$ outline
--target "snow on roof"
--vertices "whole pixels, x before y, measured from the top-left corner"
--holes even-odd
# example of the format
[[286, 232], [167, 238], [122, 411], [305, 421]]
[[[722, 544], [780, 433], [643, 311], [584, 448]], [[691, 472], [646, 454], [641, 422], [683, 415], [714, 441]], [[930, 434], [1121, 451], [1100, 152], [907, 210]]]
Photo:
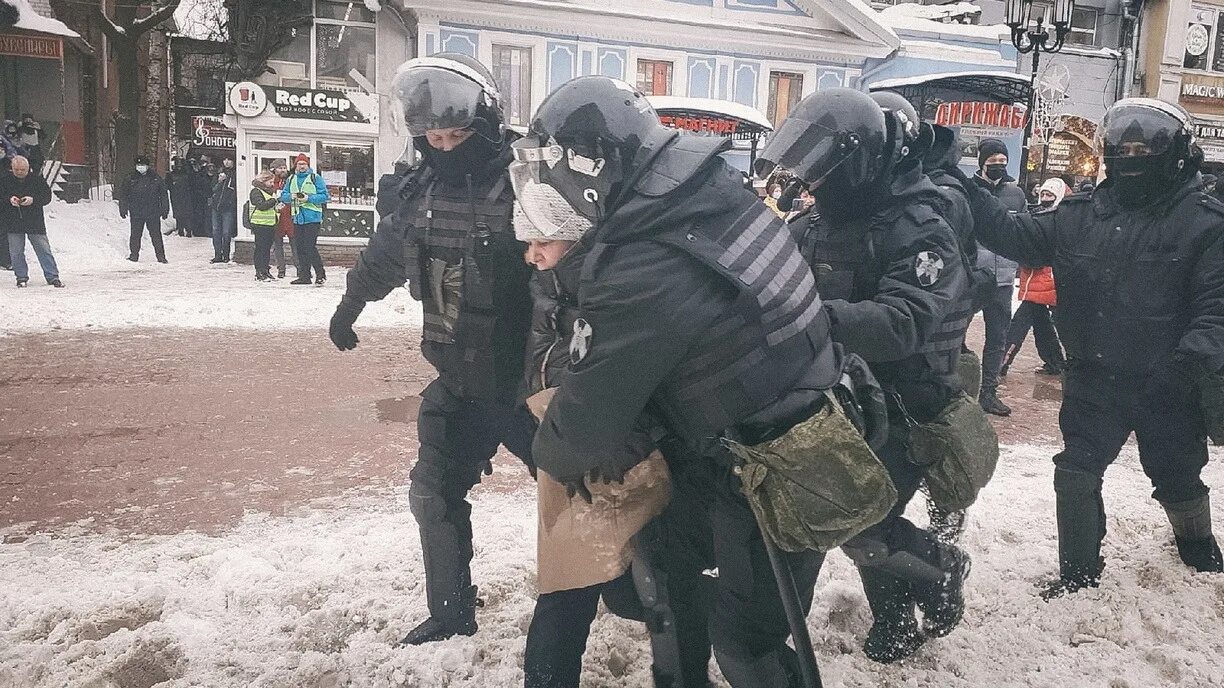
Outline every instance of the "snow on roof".
[[706, 98], [671, 96], [648, 96], [647, 99], [656, 110], [679, 109], [706, 111], [747, 121], [772, 131], [773, 126], [766, 116], [755, 108], [735, 102]]
[[1010, 29], [1003, 24], [989, 25], [981, 25], [941, 22], [936, 19], [968, 15], [968, 11], [964, 6], [980, 11], [980, 8], [961, 1], [952, 5], [921, 5], [909, 3], [887, 7], [879, 12], [881, 21], [892, 29], [935, 34], [952, 37], [958, 37], [981, 40], [997, 40], [1010, 34]]
[[882, 80], [870, 84], [871, 90], [883, 90], [918, 85], [937, 80], [962, 77], [984, 76], [1004, 80], [1008, 80], [1023, 84], [1030, 84], [1030, 77], [1008, 72], [982, 70], [934, 73]]
[[18, 11], [19, 20], [15, 23], [15, 28], [42, 33], [72, 38], [80, 38], [79, 34], [71, 30], [62, 22], [42, 15], [37, 12], [28, 0], [3, 0], [8, 4], [14, 6]]

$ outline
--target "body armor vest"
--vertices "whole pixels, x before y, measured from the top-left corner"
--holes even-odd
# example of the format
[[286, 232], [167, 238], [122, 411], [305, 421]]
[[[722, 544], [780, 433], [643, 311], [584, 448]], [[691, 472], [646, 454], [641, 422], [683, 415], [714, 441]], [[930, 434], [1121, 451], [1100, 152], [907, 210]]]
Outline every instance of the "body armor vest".
[[[662, 198], [696, 177], [699, 170], [709, 170], [704, 184], [694, 192], [735, 199], [733, 206], [721, 213], [702, 216], [681, 226], [667, 227], [647, 238], [691, 255], [736, 293], [733, 306], [693, 344], [692, 352], [669, 377], [668, 384], [656, 392], [655, 401], [680, 434], [688, 438], [710, 438], [781, 399], [793, 389], [830, 389], [841, 377], [840, 361], [829, 334], [829, 323], [812, 276], [786, 226], [770, 209], [743, 188], [740, 174], [721, 162], [706, 165], [723, 149], [723, 142], [696, 137], [678, 137], [653, 161], [651, 170], [633, 190], [648, 198]], [[617, 250], [614, 244], [595, 245], [586, 269], [600, 261], [600, 252]]]
[[[528, 287], [530, 268], [523, 262], [521, 244], [515, 240], [512, 224], [513, 192], [505, 173], [487, 179], [455, 184], [441, 180], [426, 169], [405, 184], [418, 186], [415, 202], [402, 209], [414, 233], [404, 243], [404, 263], [411, 295], [423, 303], [423, 355], [441, 372], [457, 375], [461, 396], [488, 398], [505, 395], [506, 380], [518, 379], [530, 310]], [[498, 338], [519, 338], [516, 369], [502, 370], [508, 363], [497, 361]]]

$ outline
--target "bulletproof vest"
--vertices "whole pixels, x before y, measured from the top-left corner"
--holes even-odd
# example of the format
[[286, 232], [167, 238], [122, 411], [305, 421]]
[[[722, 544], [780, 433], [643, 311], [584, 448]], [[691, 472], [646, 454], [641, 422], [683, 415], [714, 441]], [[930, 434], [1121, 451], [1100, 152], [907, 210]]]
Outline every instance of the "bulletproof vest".
[[494, 336], [498, 318], [505, 315], [498, 312], [496, 296], [500, 280], [507, 278], [526, 291], [525, 274], [498, 275], [499, 265], [515, 265], [521, 274], [525, 266], [512, 227], [513, 192], [506, 174], [462, 184], [449, 184], [425, 171], [413, 181], [421, 186], [410, 208], [405, 208], [414, 233], [404, 244], [404, 263], [410, 291], [423, 305], [423, 353], [439, 371], [458, 373], [466, 395], [485, 397], [497, 383], [494, 356]]
[[840, 363], [829, 334], [829, 325], [814, 280], [786, 226], [771, 210], [743, 188], [739, 173], [714, 158], [723, 147], [699, 137], [680, 137], [654, 160], [651, 171], [633, 189], [650, 198], [663, 198], [703, 171], [708, 179], [693, 194], [716, 194], [735, 201], [724, 213], [694, 216], [694, 220], [681, 226], [667, 228], [651, 239], [687, 253], [712, 271], [737, 294], [733, 305], [700, 338], [689, 355], [669, 377], [669, 384], [656, 397], [668, 418], [679, 419], [691, 427], [676, 429], [690, 436], [722, 431], [771, 404], [793, 389], [828, 389], [841, 377]]

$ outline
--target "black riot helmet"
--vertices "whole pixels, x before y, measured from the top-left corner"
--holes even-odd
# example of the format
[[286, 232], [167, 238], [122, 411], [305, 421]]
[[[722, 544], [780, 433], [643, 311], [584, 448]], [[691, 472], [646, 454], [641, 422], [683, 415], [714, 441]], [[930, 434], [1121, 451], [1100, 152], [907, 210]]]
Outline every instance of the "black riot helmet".
[[502, 119], [500, 94], [491, 72], [476, 59], [459, 53], [444, 52], [407, 61], [398, 69], [392, 84], [392, 97], [395, 104], [395, 114], [402, 128], [413, 138], [423, 136], [426, 131], [457, 128], [470, 129], [489, 142], [500, 143], [502, 139]]
[[903, 138], [898, 117], [887, 116], [871, 97], [861, 91], [845, 88], [834, 88], [815, 93], [803, 99], [770, 137], [757, 159], [754, 170], [758, 176], [764, 176], [779, 166], [784, 167], [810, 187], [822, 186], [827, 179], [835, 178], [840, 188], [857, 189], [871, 184], [887, 174], [899, 159], [897, 142]]
[[935, 133], [931, 124], [922, 121], [916, 109], [910, 101], [900, 94], [893, 91], [875, 91], [870, 96], [886, 114], [890, 114], [897, 119], [897, 123], [903, 137], [903, 145], [906, 150], [901, 152], [902, 157], [908, 159], [921, 159], [934, 143]]
[[1159, 100], [1147, 98], [1128, 98], [1116, 102], [1106, 113], [1099, 131], [1099, 144], [1110, 176], [1129, 175], [1142, 169], [1151, 170], [1163, 178], [1171, 180], [1179, 177], [1196, 156], [1190, 117], [1181, 107]]
[[599, 75], [575, 78], [564, 84], [545, 99], [533, 116], [527, 136], [513, 144], [514, 161], [509, 168], [518, 199], [549, 199], [550, 211], [534, 203], [523, 202], [523, 212], [543, 232], [555, 223], [561, 202], [590, 222], [598, 222], [611, 213], [633, 169], [634, 159], [649, 135], [663, 128], [656, 113], [643, 95], [627, 83]]

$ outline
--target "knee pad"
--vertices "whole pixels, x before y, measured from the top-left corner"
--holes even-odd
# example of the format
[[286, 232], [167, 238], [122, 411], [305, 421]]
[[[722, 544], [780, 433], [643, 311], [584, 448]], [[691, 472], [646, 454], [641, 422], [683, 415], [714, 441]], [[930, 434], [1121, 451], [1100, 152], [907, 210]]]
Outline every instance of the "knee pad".
[[444, 501], [439, 495], [425, 494], [410, 487], [409, 494], [409, 503], [410, 511], [419, 523], [430, 523], [443, 521], [446, 513], [446, 507]]
[[[1054, 488], [1056, 493], [1068, 495], [1095, 495], [1100, 494], [1102, 486], [1102, 476], [1073, 468], [1059, 466], [1055, 468], [1054, 481]], [[1066, 451], [1056, 456], [1054, 460], [1059, 461], [1060, 457], [1074, 463], [1074, 458]]]

